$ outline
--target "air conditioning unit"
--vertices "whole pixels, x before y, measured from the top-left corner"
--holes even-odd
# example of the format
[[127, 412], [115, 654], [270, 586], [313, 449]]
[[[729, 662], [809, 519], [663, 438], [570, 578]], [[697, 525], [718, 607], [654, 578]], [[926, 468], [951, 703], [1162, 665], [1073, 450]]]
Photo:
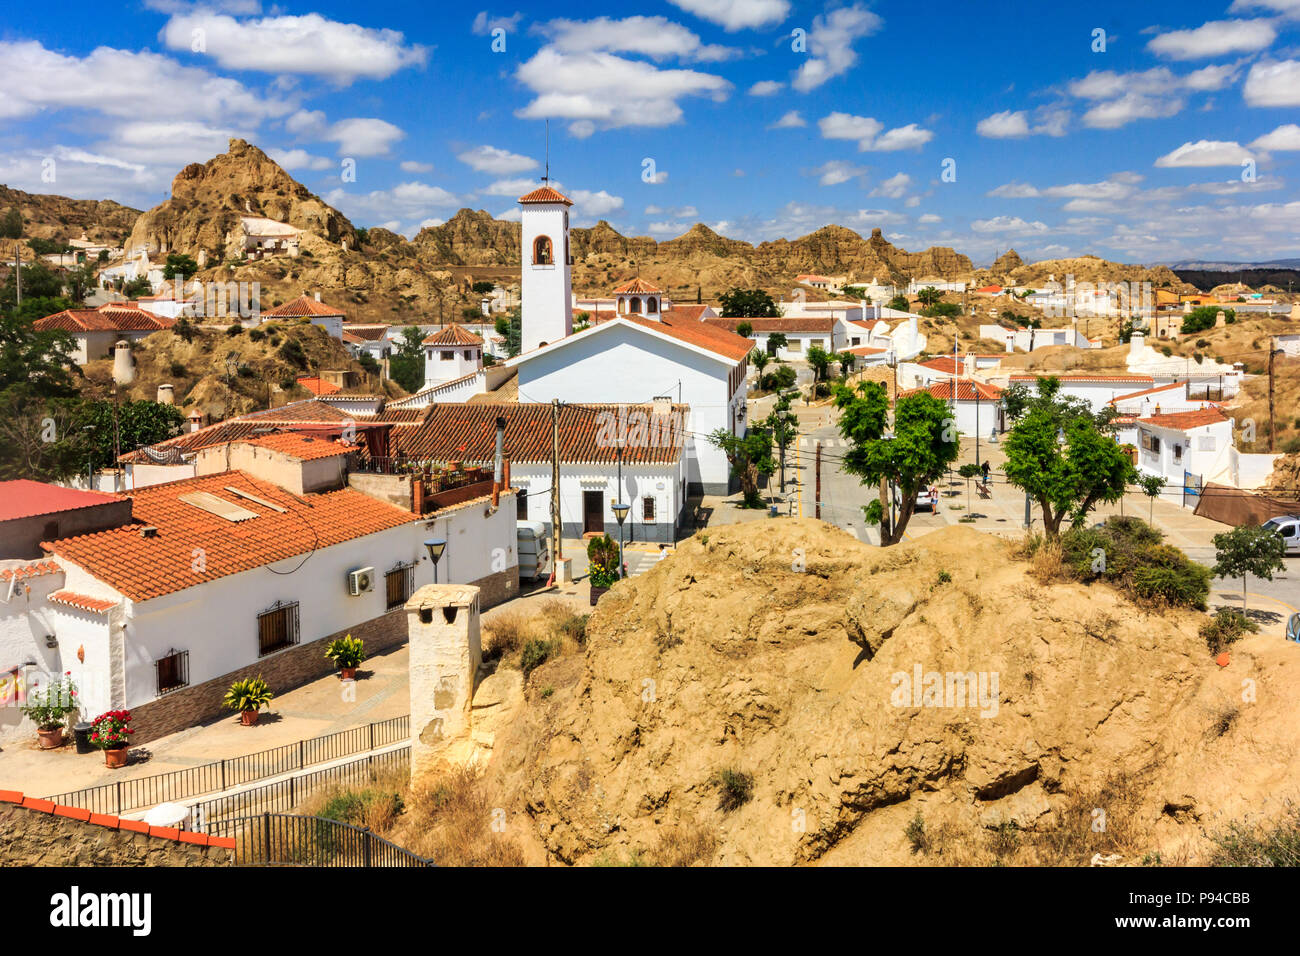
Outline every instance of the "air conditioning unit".
[[374, 567], [367, 567], [350, 571], [348, 575], [348, 584], [349, 594], [354, 596], [374, 590]]

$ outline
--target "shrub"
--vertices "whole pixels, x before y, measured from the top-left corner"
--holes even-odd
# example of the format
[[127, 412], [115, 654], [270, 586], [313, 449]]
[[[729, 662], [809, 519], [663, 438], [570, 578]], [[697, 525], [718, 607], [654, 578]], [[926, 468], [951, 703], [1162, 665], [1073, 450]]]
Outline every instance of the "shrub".
[[1231, 607], [1220, 607], [1213, 616], [1200, 627], [1199, 634], [1204, 639], [1211, 654], [1216, 656], [1247, 633], [1259, 631], [1258, 625], [1243, 613]]
[[524, 646], [521, 653], [520, 663], [525, 679], [538, 667], [545, 663], [555, 655], [559, 649], [556, 642], [542, 640], [534, 638], [529, 640]]
[[919, 810], [905, 828], [904, 832], [913, 854], [927, 852], [930, 845], [925, 829], [924, 820]]
[[483, 628], [488, 632], [488, 638], [485, 644], [485, 655], [489, 657], [498, 657], [519, 649], [524, 643], [529, 630], [529, 618], [521, 611], [499, 611], [483, 623]]
[[279, 349], [279, 354], [283, 359], [291, 364], [304, 369], [307, 367], [307, 357], [300, 343], [295, 339], [287, 339]]
[[169, 371], [172, 377], [183, 377], [187, 375], [187, 369], [184, 363], [174, 361], [169, 364]]
[[223, 707], [241, 712], [248, 711], [257, 711], [268, 705], [274, 695], [260, 674], [258, 677], [241, 679], [234, 682], [227, 692], [223, 700]]
[[[1129, 516], [1112, 516], [1099, 528], [1072, 528], [1061, 535], [1062, 565], [1069, 574], [1085, 583], [1104, 578], [1132, 595], [1146, 600], [1204, 609], [1211, 578], [1210, 570], [1191, 560], [1177, 548], [1162, 543], [1163, 533], [1140, 519]], [[1037, 547], [1031, 555], [1037, 566]]]
[[560, 621], [557, 625], [557, 630], [566, 637], [570, 638], [580, 645], [585, 644], [586, 636], [586, 627], [591, 615], [587, 614], [572, 614]]
[[244, 330], [243, 326], [238, 323], [232, 323], [226, 330], [226, 335], [230, 337], [235, 337], [242, 334]]
[[31, 692], [20, 707], [20, 711], [37, 725], [38, 729], [48, 731], [62, 727], [68, 715], [75, 714], [79, 709], [77, 698], [77, 689], [69, 670], [64, 677], [50, 683], [41, 689]]
[[1300, 867], [1300, 807], [1291, 804], [1281, 819], [1274, 823], [1251, 824], [1235, 821], [1224, 830], [1209, 837], [1217, 848], [1211, 855], [1208, 863], [1213, 866]]
[[250, 330], [248, 334], [250, 339], [255, 342], [260, 342], [266, 338], [266, 334], [261, 328], [255, 328]]
[[719, 787], [720, 793], [718, 806], [724, 813], [734, 811], [752, 799], [753, 778], [750, 774], [731, 768], [720, 770], [714, 777], [713, 782]]
[[366, 659], [363, 640], [354, 638], [349, 634], [342, 638], [338, 638], [330, 642], [324, 656], [340, 668], [355, 668]]

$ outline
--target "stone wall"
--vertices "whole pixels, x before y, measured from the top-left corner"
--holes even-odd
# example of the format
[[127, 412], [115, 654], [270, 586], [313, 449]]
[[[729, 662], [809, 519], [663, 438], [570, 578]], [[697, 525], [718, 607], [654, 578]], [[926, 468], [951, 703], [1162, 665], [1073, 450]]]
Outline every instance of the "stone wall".
[[91, 815], [88, 811], [56, 806], [45, 801], [27, 800], [21, 803], [22, 795], [0, 791], [0, 866], [74, 866], [79, 867], [130, 866], [198, 867], [229, 866], [234, 864], [233, 840], [219, 840], [214, 844], [204, 835], [154, 827], [114, 817]]
[[232, 683], [241, 678], [262, 676], [277, 695], [335, 671], [335, 667], [325, 656], [325, 650], [330, 641], [349, 633], [365, 642], [367, 654], [372, 654], [401, 645], [407, 638], [405, 610], [399, 608], [384, 615], [308, 643], [301, 644], [265, 657], [254, 663], [211, 680], [172, 693], [132, 710], [133, 744], [138, 745], [221, 716], [233, 714], [222, 708], [222, 699]]
[[369, 496], [406, 510], [410, 510], [412, 506], [411, 475], [387, 475], [353, 472], [348, 475], [347, 482], [349, 487]]

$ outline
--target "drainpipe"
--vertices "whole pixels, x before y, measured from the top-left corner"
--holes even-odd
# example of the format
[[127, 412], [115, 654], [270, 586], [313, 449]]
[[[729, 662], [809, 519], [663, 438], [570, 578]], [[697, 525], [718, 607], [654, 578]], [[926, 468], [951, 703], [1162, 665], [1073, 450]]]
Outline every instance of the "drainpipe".
[[412, 512], [417, 516], [423, 515], [423, 481], [419, 478], [413, 478], [411, 483], [412, 491]]

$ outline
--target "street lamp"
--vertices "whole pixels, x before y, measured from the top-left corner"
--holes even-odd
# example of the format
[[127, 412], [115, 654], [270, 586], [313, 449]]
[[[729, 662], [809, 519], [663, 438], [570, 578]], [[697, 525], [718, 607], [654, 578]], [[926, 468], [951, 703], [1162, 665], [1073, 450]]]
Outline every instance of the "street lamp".
[[434, 574], [434, 584], [438, 583], [437, 570], [439, 561], [445, 550], [447, 543], [446, 539], [428, 539], [423, 542], [433, 566]]
[[619, 526], [619, 577], [621, 580], [624, 576], [624, 542], [623, 525], [631, 506], [624, 502], [614, 502], [611, 506]]

